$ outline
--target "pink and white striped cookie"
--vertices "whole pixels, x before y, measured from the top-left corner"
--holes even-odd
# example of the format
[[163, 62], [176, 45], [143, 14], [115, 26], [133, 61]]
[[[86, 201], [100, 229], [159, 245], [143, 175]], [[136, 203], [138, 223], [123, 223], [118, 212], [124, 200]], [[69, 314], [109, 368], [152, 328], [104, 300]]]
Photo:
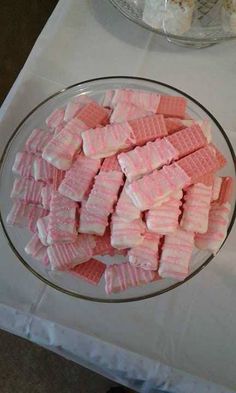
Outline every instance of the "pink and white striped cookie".
[[105, 274], [105, 290], [107, 294], [117, 293], [129, 289], [127, 288], [135, 287], [147, 284], [155, 280], [157, 275], [154, 271], [150, 271], [137, 267], [132, 266], [129, 262], [125, 262], [125, 263], [110, 265], [106, 267]]
[[[211, 174], [222, 166], [222, 161], [218, 159], [217, 150], [215, 147], [208, 145], [171, 164], [172, 165], [165, 166], [159, 171], [155, 170], [150, 174], [144, 176], [140, 179], [134, 181], [126, 187], [126, 190], [136, 207], [143, 211], [149, 209], [159, 201], [164, 198], [168, 197], [172, 193], [198, 181], [203, 176]], [[152, 189], [152, 193], [148, 191]]]
[[212, 194], [212, 186], [207, 186], [201, 183], [197, 183], [185, 189], [187, 190], [184, 196], [183, 213], [181, 220], [180, 225], [184, 230], [189, 231], [201, 233], [205, 233], [207, 231], [210, 206]]
[[56, 108], [48, 117], [46, 120], [46, 124], [50, 129], [54, 129], [60, 125], [64, 120], [64, 116], [65, 112], [64, 108]]
[[164, 167], [158, 171], [157, 170], [148, 175], [143, 176], [142, 178], [134, 181], [128, 185], [127, 184], [126, 191], [127, 193], [132, 200], [136, 207], [142, 211], [151, 209], [157, 205], [161, 205], [162, 202], [167, 200], [171, 194], [181, 189], [187, 185], [191, 183], [191, 178], [175, 163]]
[[25, 152], [18, 152], [15, 157], [15, 160], [12, 169], [13, 173], [20, 175], [20, 176], [30, 178], [34, 176], [33, 169], [33, 164], [36, 156], [34, 155], [36, 154]]
[[51, 184], [47, 184], [42, 188], [41, 193], [41, 197], [42, 205], [44, 208], [49, 210], [50, 208], [51, 195], [52, 195], [53, 188]]
[[68, 270], [79, 264], [87, 261], [91, 259], [93, 255], [93, 249], [95, 246], [95, 242], [93, 236], [87, 235], [79, 235], [75, 241], [71, 243], [56, 243], [48, 247], [47, 251], [50, 263], [52, 270]]
[[116, 206], [115, 213], [119, 216], [131, 221], [140, 218], [141, 213], [139, 209], [134, 205], [131, 199], [126, 192], [125, 187], [126, 187], [128, 183], [127, 181], [123, 188], [120, 195]]
[[130, 221], [124, 218], [117, 215], [118, 214], [113, 214], [111, 224], [111, 243], [114, 248], [121, 249], [131, 248], [139, 245], [143, 242], [144, 238], [144, 234], [146, 229], [145, 225], [141, 219], [142, 218]]
[[222, 184], [223, 178], [219, 176], [215, 176], [213, 180], [212, 193], [211, 201], [216, 201], [219, 197]]
[[230, 177], [223, 178], [220, 195], [217, 201], [213, 202], [209, 214], [209, 219], [207, 232], [202, 234], [196, 234], [195, 243], [198, 248], [202, 249], [206, 249], [210, 251], [215, 255], [219, 250], [227, 235], [227, 231], [228, 227], [231, 208], [230, 199], [231, 201], [233, 186], [233, 179]]
[[29, 204], [25, 202], [20, 200], [16, 200], [13, 204], [11, 209], [8, 215], [6, 220], [8, 225], [14, 225], [20, 227], [28, 227], [28, 229], [32, 232], [36, 232], [37, 229], [36, 225], [38, 218], [44, 217], [44, 216], [48, 215], [49, 211], [45, 209], [40, 206], [32, 204]]
[[83, 151], [86, 156], [93, 158], [101, 158], [108, 157], [113, 155], [117, 152], [130, 146], [132, 138], [132, 130], [127, 121], [123, 123], [108, 125], [102, 128], [90, 129], [82, 133], [83, 145]]
[[48, 232], [49, 216], [46, 216], [38, 219], [36, 224], [37, 226], [38, 235], [40, 240], [44, 246], [47, 246], [48, 244], [47, 242]]
[[65, 177], [59, 186], [58, 191], [63, 195], [75, 201], [81, 201], [83, 200], [91, 185], [94, 177], [98, 171], [100, 167], [101, 163], [101, 159], [92, 159], [87, 157], [82, 154], [81, 153], [73, 164], [71, 168], [66, 172]]
[[127, 121], [136, 119], [150, 115], [152, 113], [137, 106], [126, 102], [118, 102], [114, 108], [110, 118], [110, 123], [119, 123]]
[[68, 103], [66, 106], [65, 110], [64, 121], [67, 122], [78, 115], [79, 111], [87, 104], [91, 102], [92, 100], [91, 98], [85, 95], [81, 95], [74, 98], [70, 101]]
[[187, 232], [179, 228], [175, 233], [166, 235], [164, 239], [164, 243], [162, 249], [159, 268], [158, 272], [161, 277], [166, 278], [172, 278], [179, 281], [183, 280], [188, 276], [189, 272], [189, 264], [194, 246], [194, 232]]
[[35, 153], [42, 153], [43, 149], [47, 143], [51, 140], [52, 136], [52, 133], [51, 133], [39, 128], [35, 128], [37, 129], [34, 129], [28, 138], [25, 144], [24, 150], [27, 150], [25, 151], [37, 154]]
[[69, 121], [61, 131], [57, 135], [53, 137], [43, 150], [42, 157], [51, 164], [57, 168], [61, 170], [67, 170], [71, 167], [73, 159], [75, 154], [80, 148], [82, 143], [81, 134], [87, 127], [78, 118], [74, 118]]
[[127, 177], [128, 181], [132, 181], [137, 179], [143, 175], [151, 172], [155, 169], [159, 168], [165, 164], [167, 164], [174, 160], [178, 158], [178, 151], [165, 139], [158, 139], [153, 142], [149, 142], [145, 145], [141, 147], [137, 147], [127, 152], [120, 153], [118, 156], [119, 163], [123, 172]]
[[116, 89], [113, 94], [112, 100], [110, 106], [114, 108], [117, 104], [122, 103], [131, 104], [143, 109], [149, 112], [156, 113], [158, 107], [160, 102], [160, 95], [156, 93], [139, 90], [131, 89]]
[[33, 163], [33, 169], [34, 179], [37, 181], [51, 182], [53, 178], [54, 174], [54, 170], [57, 169], [54, 167], [48, 162], [41, 157], [40, 156], [36, 156]]
[[79, 231], [82, 232], [91, 233], [99, 235], [103, 235], [108, 224], [108, 219], [109, 215], [113, 212], [114, 205], [118, 198], [118, 192], [123, 182], [123, 175], [121, 171], [112, 170], [108, 171], [101, 170], [97, 176], [95, 177], [95, 181], [84, 209], [82, 205], [81, 213]]
[[150, 233], [151, 232], [146, 232], [144, 236], [144, 238], [143, 242], [139, 245], [129, 250], [128, 253], [129, 262], [135, 267], [139, 267], [146, 270], [157, 270], [158, 264], [158, 252], [160, 237], [159, 235]]
[[149, 210], [146, 214], [146, 224], [149, 231], [160, 235], [164, 235], [175, 232], [179, 225], [178, 219], [181, 211], [180, 207], [182, 203], [181, 200], [183, 196], [183, 191], [178, 191], [170, 196], [168, 200], [164, 202], [158, 207]]
[[71, 200], [63, 196], [56, 191], [53, 191], [51, 196], [50, 207], [50, 211], [48, 223], [48, 229], [47, 244], [53, 244], [59, 242], [71, 242], [76, 240], [78, 235], [76, 229], [76, 218], [77, 204]]
[[15, 179], [11, 193], [11, 198], [15, 199], [16, 198], [17, 198], [26, 202], [26, 203], [41, 204], [41, 193], [43, 186], [44, 188], [44, 183], [42, 182], [35, 181], [35, 180], [22, 177]]
[[47, 253], [47, 247], [44, 246], [40, 240], [40, 239], [37, 233], [36, 232], [27, 244], [24, 249], [26, 253], [26, 254], [30, 255], [37, 260], [41, 261], [46, 267], [49, 263], [49, 261]]

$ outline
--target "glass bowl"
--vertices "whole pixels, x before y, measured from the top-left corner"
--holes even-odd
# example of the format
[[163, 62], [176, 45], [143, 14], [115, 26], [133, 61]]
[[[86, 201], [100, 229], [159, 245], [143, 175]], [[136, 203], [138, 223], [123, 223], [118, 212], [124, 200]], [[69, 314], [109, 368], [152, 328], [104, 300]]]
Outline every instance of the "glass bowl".
[[[213, 129], [213, 141], [223, 153], [228, 161], [227, 165], [219, 174], [235, 177], [235, 156], [229, 140], [223, 129], [210, 112], [194, 99], [180, 90], [163, 83], [141, 78], [129, 77], [109, 77], [90, 80], [76, 84], [56, 93], [44, 101], [31, 111], [13, 132], [9, 130], [12, 135], [5, 148], [1, 159], [0, 178], [0, 217], [3, 230], [10, 246], [18, 258], [34, 275], [47, 284], [60, 291], [87, 300], [103, 302], [126, 302], [140, 300], [159, 295], [181, 285], [197, 274], [213, 259], [213, 255], [206, 251], [195, 250], [190, 265], [190, 275], [182, 282], [177, 282], [171, 279], [163, 279], [141, 287], [133, 288], [118, 294], [106, 295], [104, 288], [104, 276], [97, 288], [65, 272], [53, 272], [25, 253], [24, 247], [32, 235], [26, 230], [6, 225], [6, 218], [12, 204], [10, 194], [14, 179], [12, 168], [16, 153], [22, 149], [33, 128], [42, 127], [47, 116], [56, 108], [64, 105], [75, 96], [87, 95], [99, 101], [108, 89], [123, 88], [141, 89], [167, 95], [181, 95], [187, 98], [188, 103], [187, 108], [189, 117], [199, 120], [207, 119], [211, 121]], [[234, 193], [228, 235], [231, 231], [235, 218], [235, 194]], [[114, 263], [122, 260], [123, 256], [101, 257], [106, 263]]]
[[[190, 3], [194, 1], [195, 5], [186, 12], [177, 12], [176, 5], [171, 7], [171, 2], [178, 3], [177, 1], [169, 0], [110, 0], [111, 3], [127, 18], [140, 25], [161, 35], [166, 36], [168, 40], [179, 45], [199, 48], [208, 46], [219, 42], [236, 38], [236, 7], [233, 3], [233, 0], [228, 0], [228, 4], [224, 7], [227, 2], [226, 0], [185, 0], [179, 3]], [[177, 7], [181, 11], [181, 5]]]

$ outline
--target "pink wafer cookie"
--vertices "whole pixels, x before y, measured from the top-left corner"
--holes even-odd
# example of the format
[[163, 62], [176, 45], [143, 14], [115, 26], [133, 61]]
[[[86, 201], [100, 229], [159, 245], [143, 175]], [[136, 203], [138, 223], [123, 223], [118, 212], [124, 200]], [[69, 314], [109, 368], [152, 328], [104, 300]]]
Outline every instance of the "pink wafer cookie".
[[207, 232], [208, 224], [208, 219], [210, 207], [212, 192], [212, 186], [207, 186], [201, 183], [197, 183], [187, 188], [184, 198], [183, 213], [180, 225], [184, 230], [189, 231], [203, 233]]
[[180, 158], [186, 156], [191, 153], [203, 147], [207, 144], [207, 140], [201, 128], [198, 124], [195, 124], [190, 127], [182, 130], [169, 136], [166, 138], [171, 145], [178, 151], [178, 158]]
[[116, 89], [113, 95], [111, 105], [113, 107], [117, 105], [118, 103], [123, 102], [130, 104], [132, 104], [143, 109], [144, 110], [151, 112], [156, 113], [158, 107], [160, 103], [160, 96], [159, 94], [147, 91], [138, 90], [132, 89]]
[[48, 247], [47, 251], [50, 263], [52, 270], [68, 270], [79, 264], [87, 261], [92, 258], [93, 254], [93, 249], [95, 246], [95, 242], [93, 236], [85, 235], [79, 235], [75, 242], [69, 243], [56, 243]]
[[46, 124], [49, 128], [54, 129], [59, 126], [62, 121], [63, 123], [65, 111], [63, 108], [57, 108], [52, 112], [46, 120]]
[[187, 101], [184, 97], [176, 96], [162, 96], [161, 95], [159, 104], [156, 111], [157, 113], [162, 114], [167, 117], [169, 117], [184, 118], [185, 116]]
[[112, 99], [112, 98], [114, 94], [114, 90], [106, 90], [105, 95], [104, 93], [104, 98], [102, 104], [105, 107], [111, 107]]
[[227, 162], [227, 161], [223, 154], [212, 144], [209, 144], [210, 148], [214, 155], [217, 161], [217, 165], [215, 171], [218, 170], [219, 170], [225, 166]]
[[152, 113], [135, 105], [127, 103], [128, 102], [118, 102], [116, 106], [115, 106], [110, 118], [110, 123], [118, 123], [136, 119], [147, 116]]
[[66, 124], [66, 122], [63, 122], [59, 124], [54, 130], [53, 135], [56, 136], [60, 133], [65, 126]]
[[58, 190], [59, 187], [65, 176], [66, 171], [59, 170], [56, 168], [54, 168], [54, 172], [52, 182], [52, 186], [54, 190]]
[[117, 152], [127, 148], [132, 145], [132, 130], [127, 121], [123, 123], [108, 125], [106, 127], [87, 130], [82, 133], [83, 145], [83, 150], [85, 155], [94, 158], [101, 158], [108, 157], [113, 155]]
[[123, 182], [123, 176], [121, 171], [100, 171], [98, 175], [95, 178], [94, 185], [86, 203], [85, 209], [81, 210], [81, 215], [79, 231], [81, 232], [92, 233], [99, 235], [103, 235], [108, 224], [108, 218], [113, 209], [115, 202], [117, 201], [119, 188], [120, 188]]
[[165, 124], [167, 129], [168, 135], [172, 135], [171, 134], [181, 130], [187, 127], [184, 123], [184, 120], [177, 118], [165, 118]]
[[120, 292], [126, 290], [131, 287], [135, 287], [147, 284], [155, 280], [156, 276], [156, 272], [152, 271], [145, 270], [141, 268], [132, 266], [128, 261], [124, 263], [111, 265], [107, 266], [105, 273], [105, 290], [107, 294], [115, 293]]
[[147, 144], [141, 147], [137, 147], [129, 152], [119, 154], [118, 159], [123, 172], [124, 172], [130, 182], [131, 181], [160, 167], [191, 153], [207, 144], [207, 140], [198, 124], [191, 127], [180, 131], [174, 134]]
[[119, 249], [123, 249], [135, 247], [139, 245], [143, 242], [144, 238], [143, 236], [145, 232], [145, 225], [141, 219], [137, 219], [132, 221], [128, 221], [128, 220], [113, 213], [111, 227], [111, 243], [113, 247]]
[[95, 259], [91, 259], [88, 261], [80, 264], [75, 267], [71, 272], [73, 274], [88, 282], [93, 285], [98, 285], [104, 273], [107, 265], [102, 262]]
[[33, 170], [34, 178], [36, 181], [41, 180], [45, 182], [51, 182], [53, 178], [54, 172], [55, 167], [54, 167], [40, 156], [36, 156], [33, 163]]
[[44, 246], [47, 246], [48, 244], [47, 242], [48, 232], [49, 216], [46, 216], [38, 219], [36, 224], [37, 226], [38, 235], [40, 240]]
[[47, 247], [44, 246], [41, 242], [38, 236], [38, 234], [34, 234], [32, 238], [30, 240], [25, 247], [24, 251], [25, 249], [26, 254], [30, 255], [37, 260], [41, 261], [46, 267], [49, 263], [49, 261], [47, 253]]
[[196, 236], [195, 241], [196, 246], [201, 249], [206, 249], [210, 251], [215, 255], [219, 250], [227, 235], [227, 230], [229, 222], [229, 218], [231, 207], [230, 201], [232, 196], [233, 186], [233, 179], [230, 177], [223, 178], [220, 194], [218, 200], [212, 204], [209, 214], [209, 219], [207, 232], [202, 234], [198, 233]]
[[48, 230], [47, 243], [52, 244], [58, 242], [70, 242], [75, 241], [77, 237], [76, 226], [76, 214], [77, 204], [71, 200], [63, 196], [56, 191], [53, 191], [51, 196], [50, 207], [50, 211], [48, 225]]
[[98, 234], [100, 237], [103, 234], [108, 223], [108, 220], [106, 215], [97, 211], [94, 212], [89, 209], [86, 208], [86, 201], [83, 201], [81, 205], [79, 221], [79, 232], [81, 233]]
[[188, 276], [189, 272], [189, 264], [194, 246], [194, 236], [193, 232], [187, 232], [179, 228], [175, 233], [171, 234], [165, 236], [164, 243], [160, 259], [160, 266], [158, 272], [161, 277], [166, 278], [172, 278], [179, 281], [184, 280]]
[[158, 264], [158, 250], [160, 238], [160, 236], [155, 234], [151, 234], [150, 232], [146, 232], [144, 236], [144, 238], [143, 242], [139, 246], [132, 248], [128, 251], [128, 255], [129, 261], [132, 265], [136, 267], [140, 267], [146, 270], [157, 270]]
[[77, 116], [79, 112], [84, 106], [92, 101], [93, 100], [89, 97], [85, 95], [81, 95], [83, 96], [78, 96], [73, 99], [74, 100], [69, 101], [65, 109], [64, 121], [68, 122], [68, 121]]
[[42, 157], [47, 161], [57, 168], [63, 170], [67, 170], [71, 167], [74, 155], [80, 148], [82, 143], [81, 134], [86, 128], [80, 120], [76, 118], [72, 118], [59, 133], [58, 135], [54, 136], [51, 140], [45, 147], [43, 151]]
[[206, 186], [212, 186], [213, 184], [214, 178], [214, 174], [212, 173], [208, 174], [207, 174], [203, 176], [199, 177], [198, 182], [199, 183], [201, 183], [205, 185]]
[[209, 217], [208, 226], [207, 232], [202, 234], [197, 232], [195, 240], [195, 245], [200, 249], [206, 249], [210, 251], [215, 255], [216, 255], [224, 241], [227, 235], [227, 230], [229, 223], [229, 218], [231, 207], [230, 203], [221, 204], [213, 203], [209, 213]]
[[49, 210], [50, 209], [50, 205], [51, 197], [53, 189], [51, 184], [47, 184], [42, 188], [41, 193], [41, 197], [42, 205], [44, 208]]
[[135, 206], [130, 198], [127, 194], [125, 188], [128, 183], [126, 183], [126, 184], [122, 190], [117, 203], [115, 213], [119, 216], [131, 221], [140, 218], [141, 211]]
[[109, 157], [104, 159], [103, 164], [102, 162], [101, 169], [99, 170], [107, 172], [112, 171], [116, 171], [121, 172], [121, 169], [116, 155]]
[[146, 224], [149, 231], [162, 235], [164, 235], [175, 232], [179, 225], [178, 221], [180, 213], [181, 212], [180, 207], [182, 203], [181, 200], [183, 195], [183, 191], [178, 191], [171, 196], [168, 200], [160, 205], [160, 206], [150, 210], [146, 214]]
[[219, 176], [215, 176], [213, 180], [212, 193], [211, 201], [216, 201], [219, 197], [222, 184], [222, 182], [223, 178]]
[[35, 158], [35, 154], [31, 153], [23, 152], [18, 152], [15, 157], [15, 160], [12, 169], [13, 173], [20, 175], [24, 177], [33, 177], [34, 173], [33, 172], [33, 163]]
[[107, 229], [104, 234], [103, 236], [94, 236], [94, 239], [96, 243], [96, 245], [93, 251], [94, 253], [94, 255], [114, 255], [114, 248], [112, 247], [110, 238], [111, 236], [110, 231], [111, 230]]
[[108, 113], [106, 109], [95, 101], [93, 101], [84, 106], [80, 111], [77, 117], [86, 125], [86, 128], [93, 128], [97, 126], [99, 124], [106, 124], [108, 116]]
[[137, 147], [134, 149], [127, 152], [119, 153], [118, 158], [121, 169], [126, 176], [129, 181], [133, 181], [143, 175], [151, 172], [155, 169], [159, 168], [165, 164], [169, 163], [173, 160], [178, 158], [178, 151], [164, 138], [162, 139], [158, 139], [153, 142], [149, 142], [145, 145], [141, 147]]
[[44, 188], [44, 183], [36, 181], [32, 179], [22, 177], [20, 178], [16, 178], [13, 184], [13, 186], [11, 194], [11, 198], [17, 198], [26, 202], [36, 204], [40, 204], [41, 202], [41, 193], [43, 186]]
[[39, 128], [35, 128], [37, 129], [34, 129], [26, 141], [24, 149], [29, 152], [36, 153], [41, 153], [46, 144], [51, 140], [52, 136], [52, 134], [51, 133], [46, 131]]
[[13, 203], [13, 204], [11, 209], [8, 215], [6, 220], [8, 225], [14, 225], [20, 227], [28, 227], [28, 229], [32, 232], [36, 232], [36, 223], [38, 219], [39, 218], [48, 215], [48, 210], [45, 209], [40, 206], [35, 205], [26, 203], [24, 201], [18, 200]]
[[167, 131], [164, 119], [165, 118], [161, 115], [150, 115], [152, 116], [148, 116], [141, 118], [137, 119], [128, 121], [129, 124], [132, 130], [133, 142], [134, 145], [142, 145], [149, 141], [153, 141], [157, 138], [163, 137], [167, 135]]
[[169, 197], [172, 193], [177, 191], [190, 184], [191, 182], [191, 177], [178, 165], [179, 161], [167, 166], [165, 166], [159, 171], [156, 170], [150, 174], [144, 176], [140, 179], [134, 181], [126, 187], [126, 191], [129, 196], [132, 200], [136, 207], [142, 211], [150, 209], [156, 205], [161, 203]]
[[98, 171], [100, 167], [101, 163], [101, 159], [91, 159], [81, 154], [73, 164], [71, 168], [66, 172], [65, 177], [59, 186], [58, 191], [63, 195], [75, 201], [82, 201], [85, 197], [85, 196], [91, 185], [94, 177]]
[[233, 188], [233, 181], [232, 177], [223, 177], [222, 180], [222, 182], [220, 190], [219, 198], [217, 199], [217, 203], [219, 204], [223, 204], [229, 202], [230, 202], [232, 196]]
[[216, 148], [209, 145], [209, 146], [204, 147], [186, 157], [185, 157], [178, 161], [178, 166], [183, 169], [186, 174], [191, 178], [191, 183], [197, 183], [202, 176], [208, 175], [216, 171], [222, 167], [223, 163], [223, 158], [219, 160], [218, 159], [219, 156]]

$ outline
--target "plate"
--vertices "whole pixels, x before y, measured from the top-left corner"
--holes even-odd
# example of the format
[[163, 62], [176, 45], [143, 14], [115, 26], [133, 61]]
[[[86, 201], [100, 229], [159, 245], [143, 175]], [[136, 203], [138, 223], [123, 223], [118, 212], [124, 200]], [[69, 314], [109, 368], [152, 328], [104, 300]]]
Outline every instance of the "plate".
[[[145, 299], [162, 294], [183, 284], [201, 271], [213, 259], [213, 255], [206, 251], [195, 250], [190, 263], [190, 275], [182, 282], [177, 282], [171, 279], [163, 279], [141, 287], [133, 288], [118, 294], [106, 295], [104, 288], [104, 276], [97, 288], [65, 272], [53, 272], [25, 253], [24, 247], [31, 237], [28, 231], [6, 225], [6, 217], [11, 208], [12, 203], [10, 195], [14, 179], [12, 168], [16, 153], [22, 149], [26, 140], [34, 128], [43, 126], [46, 118], [55, 108], [63, 106], [74, 97], [82, 95], [87, 95], [92, 98], [100, 101], [107, 90], [121, 88], [140, 89], [166, 95], [179, 95], [187, 98], [187, 107], [188, 115], [197, 120], [211, 120], [213, 139], [214, 143], [226, 157], [228, 161], [227, 165], [218, 173], [222, 175], [235, 177], [236, 172], [234, 151], [224, 130], [211, 113], [193, 98], [181, 91], [164, 83], [141, 78], [129, 77], [105, 77], [82, 82], [61, 90], [48, 98], [31, 111], [12, 134], [5, 148], [1, 159], [0, 176], [0, 218], [3, 230], [7, 238], [9, 245], [20, 261], [28, 270], [45, 283], [60, 291], [78, 298], [101, 302], [127, 302]], [[234, 191], [228, 234], [231, 230], [235, 219], [236, 211]], [[100, 258], [107, 263], [117, 263], [122, 260], [122, 256]]]

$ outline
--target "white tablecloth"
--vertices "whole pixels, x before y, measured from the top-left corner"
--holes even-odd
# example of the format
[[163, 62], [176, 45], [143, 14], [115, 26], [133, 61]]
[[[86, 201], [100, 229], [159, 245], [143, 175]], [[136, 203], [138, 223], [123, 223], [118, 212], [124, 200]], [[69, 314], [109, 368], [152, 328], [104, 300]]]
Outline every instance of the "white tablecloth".
[[[235, 227], [223, 249], [209, 266], [187, 283], [171, 292], [150, 300], [127, 304], [98, 304], [75, 299], [47, 287], [26, 270], [13, 254], [2, 234], [0, 238], [0, 327], [33, 341], [121, 383], [128, 385], [141, 392], [206, 393], [224, 393], [236, 388], [236, 300]], [[90, 78], [113, 75], [131, 75], [151, 78], [171, 84], [185, 91], [197, 99], [211, 111], [221, 123], [236, 147], [236, 41], [229, 42], [202, 50], [194, 50], [175, 46], [123, 18], [106, 0], [61, 0], [41, 33], [25, 65], [0, 110], [1, 130], [1, 150], [16, 125], [35, 105], [52, 93], [67, 85]]]

